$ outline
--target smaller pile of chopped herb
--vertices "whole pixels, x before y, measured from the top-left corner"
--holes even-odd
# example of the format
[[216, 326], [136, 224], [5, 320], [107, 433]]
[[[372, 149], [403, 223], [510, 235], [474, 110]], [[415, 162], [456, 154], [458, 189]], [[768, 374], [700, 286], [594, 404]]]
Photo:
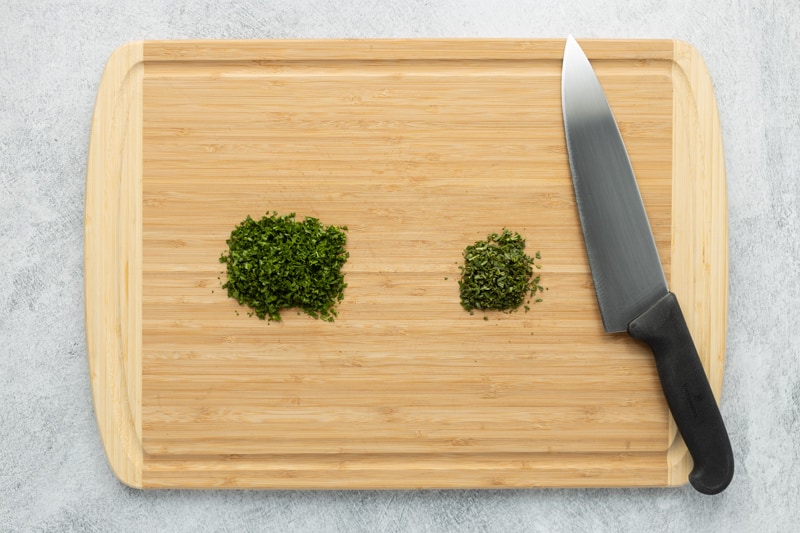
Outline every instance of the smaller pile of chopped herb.
[[234, 228], [227, 242], [229, 249], [221, 255], [219, 262], [227, 264], [227, 280], [221, 287], [228, 290], [228, 296], [237, 300], [240, 304], [249, 306], [260, 319], [281, 321], [280, 309], [298, 308], [315, 318], [331, 321], [338, 315], [334, 306], [342, 300], [346, 285], [341, 268], [349, 257], [345, 247], [347, 226], [325, 226], [317, 218], [306, 217], [302, 222], [296, 221], [294, 212], [283, 217], [275, 212], [256, 221], [249, 216]]
[[[459, 284], [462, 307], [472, 313], [473, 309], [484, 310], [498, 310], [512, 312], [525, 302], [526, 297], [535, 297], [537, 293], [544, 290], [540, 284], [540, 275], [533, 276], [534, 270], [542, 267], [534, 261], [541, 258], [540, 253], [536, 252], [535, 259], [525, 253], [526, 240], [519, 234], [504, 228], [500, 234], [495, 233], [488, 235], [486, 240], [475, 242], [464, 250], [464, 265], [460, 267], [462, 275]], [[536, 298], [535, 302], [540, 302], [541, 298]], [[530, 310], [526, 304], [525, 309]]]

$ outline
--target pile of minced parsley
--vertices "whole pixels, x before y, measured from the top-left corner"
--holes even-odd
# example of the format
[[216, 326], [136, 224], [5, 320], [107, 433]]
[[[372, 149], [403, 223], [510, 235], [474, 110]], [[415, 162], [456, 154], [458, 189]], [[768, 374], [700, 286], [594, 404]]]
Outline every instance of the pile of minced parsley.
[[220, 256], [220, 262], [227, 264], [227, 280], [221, 287], [228, 290], [228, 296], [237, 300], [240, 304], [249, 306], [259, 318], [280, 321], [281, 309], [298, 308], [315, 318], [331, 321], [337, 316], [336, 304], [342, 301], [346, 285], [341, 268], [350, 256], [345, 247], [347, 226], [324, 226], [317, 218], [306, 217], [303, 221], [296, 221], [294, 212], [283, 217], [274, 212], [256, 221], [249, 216], [234, 228], [227, 242], [229, 249]]
[[[535, 261], [542, 258], [538, 250], [532, 258], [525, 253], [526, 240], [518, 233], [504, 228], [500, 234], [494, 233], [487, 236], [486, 240], [475, 242], [464, 250], [464, 265], [460, 267], [461, 275], [459, 286], [462, 307], [472, 313], [474, 309], [483, 310], [497, 310], [510, 312], [519, 308], [527, 300], [528, 304], [532, 297], [536, 303], [542, 300], [536, 296], [545, 289], [540, 284], [540, 275], [534, 275], [534, 270], [542, 267]], [[526, 312], [530, 309], [528, 305], [524, 305]]]

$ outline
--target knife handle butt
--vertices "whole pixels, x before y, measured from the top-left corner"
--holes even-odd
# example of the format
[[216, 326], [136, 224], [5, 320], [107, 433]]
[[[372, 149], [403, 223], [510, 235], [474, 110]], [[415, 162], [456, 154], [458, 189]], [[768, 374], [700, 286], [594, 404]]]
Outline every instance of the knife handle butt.
[[631, 336], [648, 344], [654, 353], [658, 373], [669, 408], [694, 462], [694, 466], [688, 480], [695, 489], [704, 494], [716, 494], [723, 491], [729, 484], [733, 476], [734, 466], [732, 449], [726, 428], [676, 297], [670, 292], [649, 309], [629, 323], [628, 331]]

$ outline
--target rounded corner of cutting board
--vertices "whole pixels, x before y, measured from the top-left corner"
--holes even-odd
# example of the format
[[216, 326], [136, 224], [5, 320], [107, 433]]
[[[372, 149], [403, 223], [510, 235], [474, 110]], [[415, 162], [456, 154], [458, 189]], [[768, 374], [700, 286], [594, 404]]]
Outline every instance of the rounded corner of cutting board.
[[141, 40], [134, 40], [123, 44], [114, 49], [107, 62], [106, 67], [106, 72], [108, 72], [110, 67], [125, 69], [130, 69], [138, 63], [143, 61], [144, 49], [145, 42]]
[[[691, 42], [681, 39], [673, 39], [673, 61], [681, 67], [685, 69], [687, 68], [689, 63], [693, 62], [701, 66], [702, 70], [705, 72], [707, 71], [702, 55], [698, 49]], [[704, 87], [696, 87], [700, 89]]]
[[106, 453], [109, 459], [109, 464], [115, 477], [121, 483], [130, 488], [140, 490], [145, 489], [142, 473], [143, 467], [143, 459], [141, 456], [138, 461], [134, 461], [129, 458], [125, 460], [114, 462], [108, 448], [106, 448]]
[[134, 488], [142, 488], [143, 449], [141, 443], [141, 377], [140, 302], [140, 279], [141, 247], [140, 242], [141, 214], [141, 195], [136, 193], [141, 181], [142, 82], [143, 72], [142, 42], [131, 42], [117, 48], [108, 59], [99, 84], [90, 134], [86, 178], [84, 224], [84, 282], [87, 354], [95, 413], [106, 456], [115, 475], [123, 483]]

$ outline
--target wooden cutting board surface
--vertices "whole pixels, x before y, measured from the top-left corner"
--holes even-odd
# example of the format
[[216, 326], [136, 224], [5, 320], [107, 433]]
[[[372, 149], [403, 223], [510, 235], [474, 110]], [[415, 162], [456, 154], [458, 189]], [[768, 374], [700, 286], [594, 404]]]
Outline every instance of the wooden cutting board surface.
[[[134, 487], [371, 488], [664, 486], [684, 484], [692, 463], [668, 413], [649, 350], [626, 336], [603, 333], [578, 219], [565, 146], [560, 99], [562, 40], [346, 40], [342, 41], [199, 41], [130, 43], [112, 54], [100, 83], [90, 143], [85, 217], [86, 315], [91, 380], [100, 433], [112, 468], [122, 481]], [[603, 85], [627, 145], [670, 286], [680, 300], [717, 398], [722, 385], [727, 303], [726, 190], [718, 116], [711, 83], [698, 52], [681, 41], [581, 41]], [[347, 289], [335, 323], [285, 311], [282, 324], [257, 320], [227, 296], [219, 257], [232, 228], [247, 215], [259, 217], [270, 211], [317, 217], [325, 224], [348, 225]], [[527, 312], [470, 314], [460, 308], [457, 281], [464, 247], [506, 227], [526, 236], [530, 252], [541, 251], [543, 299]]]

